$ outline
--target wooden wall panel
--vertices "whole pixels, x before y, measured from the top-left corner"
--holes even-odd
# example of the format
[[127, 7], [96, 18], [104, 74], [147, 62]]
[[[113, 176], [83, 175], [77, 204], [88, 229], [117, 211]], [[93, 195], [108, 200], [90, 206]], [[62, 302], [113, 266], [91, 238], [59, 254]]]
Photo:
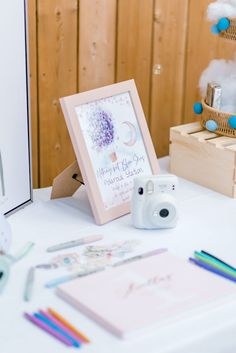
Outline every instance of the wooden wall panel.
[[179, 125], [182, 121], [183, 102], [184, 86], [185, 60], [186, 35], [187, 31], [188, 7], [188, 0], [177, 0], [173, 1], [159, 0], [155, 0], [154, 25], [153, 48], [153, 70], [152, 81], [151, 104], [151, 133], [158, 157], [168, 154], [169, 138], [169, 130], [170, 126]]
[[116, 32], [116, 0], [80, 0], [79, 17], [79, 92], [114, 83], [115, 77], [115, 54]]
[[208, 4], [213, 0], [189, 0], [188, 32], [188, 37], [186, 55], [186, 76], [185, 89], [183, 98], [184, 106], [184, 114], [183, 112], [184, 122], [188, 122], [195, 121], [197, 118], [193, 111], [193, 106], [194, 102], [199, 100], [200, 96], [198, 86], [199, 79], [202, 72], [209, 64], [212, 59], [224, 58], [225, 59], [232, 59], [236, 50], [235, 42], [224, 40], [210, 33], [210, 28], [212, 23], [207, 21], [206, 16], [206, 11]]
[[70, 140], [60, 107], [58, 99], [63, 96], [76, 93], [77, 87], [77, 0], [38, 0], [38, 81], [39, 117], [39, 137], [40, 149], [39, 153], [40, 173], [40, 186], [42, 187], [51, 185], [53, 178], [74, 160], [74, 155]]
[[198, 83], [201, 73], [213, 58], [233, 58], [235, 50], [235, 42], [225, 41], [210, 33], [210, 23], [206, 21], [206, 10], [210, 0], [84, 0], [29, 0], [29, 23], [32, 135], [34, 187], [51, 185], [54, 177], [75, 158], [67, 130], [58, 101], [59, 97], [132, 78], [135, 79], [146, 116], [148, 120], [154, 144], [159, 157], [168, 154], [169, 136], [169, 127], [197, 119], [192, 112], [193, 103], [199, 99]]
[[154, 0], [118, 0], [118, 14], [117, 37], [117, 64], [116, 81], [121, 81], [134, 78], [136, 83], [147, 120], [149, 120], [150, 81], [151, 66], [152, 58], [152, 28], [153, 10]]
[[38, 146], [38, 94], [37, 85], [38, 81], [37, 68], [37, 5], [36, 0], [29, 0], [28, 3], [28, 20], [29, 56], [30, 70], [29, 68], [30, 80], [30, 93], [31, 97], [30, 101], [31, 115], [31, 128], [32, 144], [31, 142], [32, 150], [32, 165], [33, 187], [35, 188], [39, 187], [39, 169]]

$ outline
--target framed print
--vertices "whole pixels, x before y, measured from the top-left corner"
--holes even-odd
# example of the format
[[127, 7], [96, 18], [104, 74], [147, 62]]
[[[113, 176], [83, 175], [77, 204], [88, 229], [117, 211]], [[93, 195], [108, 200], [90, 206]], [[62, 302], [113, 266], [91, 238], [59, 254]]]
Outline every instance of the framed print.
[[130, 80], [62, 98], [60, 101], [73, 145], [86, 188], [93, 213], [98, 224], [102, 224], [130, 212], [130, 203], [133, 187], [133, 180], [135, 176], [154, 174], [158, 173], [158, 163], [135, 84], [133, 80]]
[[1, 2], [0, 23], [0, 75], [1, 79], [0, 84], [0, 213], [7, 214], [14, 211], [30, 202], [32, 198], [31, 187], [30, 148], [28, 89], [27, 45], [26, 10], [26, 2], [23, 0], [13, 0]]

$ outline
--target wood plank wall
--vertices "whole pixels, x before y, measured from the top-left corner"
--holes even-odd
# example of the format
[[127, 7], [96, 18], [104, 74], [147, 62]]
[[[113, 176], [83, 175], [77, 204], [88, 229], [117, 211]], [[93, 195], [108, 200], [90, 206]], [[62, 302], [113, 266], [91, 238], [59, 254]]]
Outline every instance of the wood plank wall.
[[131, 78], [135, 79], [158, 157], [168, 154], [169, 134], [169, 127], [194, 120], [192, 105], [199, 97], [197, 85], [201, 73], [212, 58], [233, 58], [235, 50], [235, 43], [221, 40], [210, 33], [210, 25], [205, 18], [206, 7], [211, 0], [59, 0], [28, 0], [29, 8], [30, 73], [31, 81], [32, 148], [33, 152], [33, 173], [34, 187], [43, 187], [51, 185], [54, 177], [75, 159], [74, 154], [58, 100], [62, 96], [68, 95]]

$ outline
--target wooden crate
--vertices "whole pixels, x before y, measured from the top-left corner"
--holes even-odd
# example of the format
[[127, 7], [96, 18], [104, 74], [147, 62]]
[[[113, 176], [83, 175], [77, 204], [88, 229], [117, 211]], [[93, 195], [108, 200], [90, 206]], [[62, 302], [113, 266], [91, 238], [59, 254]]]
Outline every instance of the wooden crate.
[[236, 178], [235, 174], [236, 158], [236, 138], [225, 137], [219, 136], [214, 133], [204, 130], [198, 122], [189, 124], [177, 126], [170, 129], [170, 169], [171, 173], [226, 195], [235, 198], [236, 196]]

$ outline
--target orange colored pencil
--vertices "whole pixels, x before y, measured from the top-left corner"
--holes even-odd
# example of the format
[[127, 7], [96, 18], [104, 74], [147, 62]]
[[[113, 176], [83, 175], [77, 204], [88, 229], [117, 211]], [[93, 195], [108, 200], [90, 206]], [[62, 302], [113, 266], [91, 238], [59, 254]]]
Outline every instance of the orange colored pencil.
[[52, 308], [48, 308], [48, 312], [57, 319], [63, 324], [76, 334], [80, 339], [84, 341], [84, 343], [90, 343], [91, 341], [83, 334], [79, 331], [64, 318], [58, 313], [53, 309]]

